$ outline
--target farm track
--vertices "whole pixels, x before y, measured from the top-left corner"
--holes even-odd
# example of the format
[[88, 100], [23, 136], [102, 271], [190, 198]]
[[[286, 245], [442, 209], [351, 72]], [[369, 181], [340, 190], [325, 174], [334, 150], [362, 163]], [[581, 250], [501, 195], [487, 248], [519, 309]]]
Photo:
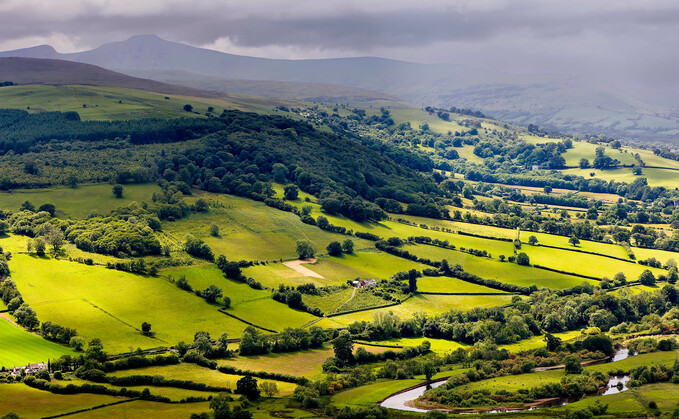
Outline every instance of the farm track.
[[135, 330], [141, 334], [152, 339], [154, 339], [164, 343], [169, 343], [159, 338], [152, 336], [147, 336], [143, 334], [141, 330], [135, 327], [105, 310], [102, 308], [83, 298], [82, 300], [89, 304], [96, 309], [97, 309], [121, 323]]

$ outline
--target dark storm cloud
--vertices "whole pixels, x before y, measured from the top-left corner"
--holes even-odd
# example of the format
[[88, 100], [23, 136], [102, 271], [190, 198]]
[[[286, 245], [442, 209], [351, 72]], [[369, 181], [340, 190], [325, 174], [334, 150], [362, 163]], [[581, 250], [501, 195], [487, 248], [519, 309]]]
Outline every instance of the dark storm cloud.
[[385, 1], [208, 1], [191, 1], [67, 0], [49, 3], [37, 0], [0, 0], [0, 46], [25, 47], [36, 41], [56, 39], [63, 49], [85, 49], [144, 33], [155, 33], [166, 39], [241, 53], [297, 57], [352, 55], [378, 55], [415, 61], [440, 62], [471, 61], [481, 66], [501, 65], [509, 71], [559, 71], [634, 78], [650, 72], [662, 78], [673, 77], [679, 61], [674, 52], [675, 39], [679, 39], [679, 3], [670, 1], [547, 1], [543, 0]]

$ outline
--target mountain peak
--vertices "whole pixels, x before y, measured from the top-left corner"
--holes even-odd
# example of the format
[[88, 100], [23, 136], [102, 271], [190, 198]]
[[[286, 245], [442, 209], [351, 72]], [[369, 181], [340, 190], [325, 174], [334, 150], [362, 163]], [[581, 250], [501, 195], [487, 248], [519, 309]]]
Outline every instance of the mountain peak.
[[17, 57], [30, 58], [53, 59], [61, 59], [61, 55], [50, 45], [39, 45], [32, 47], [26, 48], [3, 52], [0, 52], [0, 57]]
[[134, 35], [130, 37], [127, 41], [164, 41], [164, 40], [155, 34], [140, 34], [138, 35]]

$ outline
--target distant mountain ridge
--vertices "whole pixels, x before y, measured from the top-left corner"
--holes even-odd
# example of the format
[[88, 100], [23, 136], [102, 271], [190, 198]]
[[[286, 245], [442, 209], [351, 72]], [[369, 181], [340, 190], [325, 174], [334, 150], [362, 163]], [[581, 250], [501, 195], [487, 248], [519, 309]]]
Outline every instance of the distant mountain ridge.
[[[431, 105], [446, 108], [452, 106], [479, 109], [500, 119], [521, 124], [534, 123], [552, 129], [585, 134], [606, 134], [631, 138], [672, 140], [679, 132], [679, 99], [669, 94], [657, 100], [643, 99], [603, 82], [579, 77], [556, 75], [518, 75], [451, 64], [423, 64], [372, 57], [296, 60], [270, 59], [235, 55], [164, 40], [154, 35], [137, 35], [124, 41], [105, 44], [93, 50], [59, 55], [62, 59], [92, 64], [124, 73], [206, 89], [310, 100], [350, 99], [361, 92], [325, 94], [331, 89], [326, 85], [342, 86], [378, 92], [419, 105]], [[53, 55], [45, 46], [0, 53], [0, 57], [9, 54]]]

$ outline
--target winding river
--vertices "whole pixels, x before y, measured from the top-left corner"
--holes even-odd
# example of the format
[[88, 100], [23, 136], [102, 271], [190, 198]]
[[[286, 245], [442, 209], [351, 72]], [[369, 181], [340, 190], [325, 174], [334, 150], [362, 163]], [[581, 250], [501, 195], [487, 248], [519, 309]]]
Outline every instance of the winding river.
[[[407, 403], [415, 400], [424, 394], [427, 389], [427, 384], [423, 385], [401, 392], [392, 395], [382, 401], [379, 405], [387, 408], [405, 411], [418, 412], [426, 413], [429, 410], [409, 406]], [[614, 394], [627, 390], [627, 383], [631, 378], [628, 376], [611, 376], [605, 389], [599, 393], [599, 396]], [[619, 349], [608, 362], [609, 363], [620, 361], [630, 356], [628, 349]], [[446, 383], [446, 379], [432, 383], [430, 388], [436, 388]], [[484, 411], [483, 413], [501, 413], [509, 411], [504, 409]], [[519, 410], [534, 410], [540, 408], [535, 406], [522, 409], [512, 409], [512, 411]], [[565, 405], [571, 402], [565, 399], [557, 402], [557, 405]], [[543, 407], [554, 407], [553, 403]]]

